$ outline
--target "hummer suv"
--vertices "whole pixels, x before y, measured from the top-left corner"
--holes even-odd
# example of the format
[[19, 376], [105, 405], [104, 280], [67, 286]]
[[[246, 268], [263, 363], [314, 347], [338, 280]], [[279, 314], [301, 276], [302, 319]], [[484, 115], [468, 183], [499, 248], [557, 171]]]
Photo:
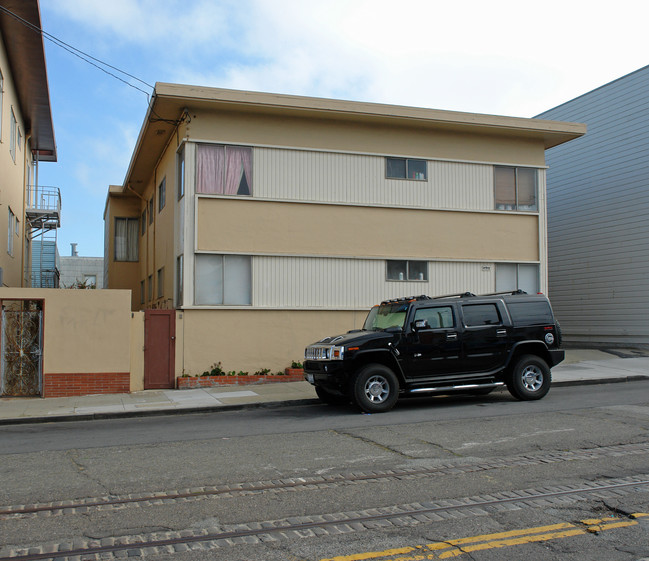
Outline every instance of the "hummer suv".
[[504, 385], [514, 397], [521, 400], [537, 400], [547, 395], [551, 384], [551, 368], [564, 359], [564, 351], [560, 349], [561, 339], [560, 327], [553, 314], [549, 300], [543, 295], [516, 291], [478, 296], [469, 292], [437, 297], [419, 296], [385, 301], [370, 310], [362, 329], [323, 339], [306, 348], [304, 365], [305, 379], [314, 386], [318, 397], [326, 403], [356, 403], [363, 411], [371, 413], [389, 411], [400, 397], [460, 392], [478, 394], [485, 394]]

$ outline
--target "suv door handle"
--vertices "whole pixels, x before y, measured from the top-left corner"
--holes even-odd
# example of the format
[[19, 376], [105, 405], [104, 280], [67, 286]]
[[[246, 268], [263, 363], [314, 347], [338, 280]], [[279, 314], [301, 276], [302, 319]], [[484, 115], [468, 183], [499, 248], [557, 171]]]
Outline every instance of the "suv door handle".
[[507, 334], [507, 330], [505, 329], [500, 329], [496, 331], [496, 335], [499, 337], [505, 337]]
[[446, 336], [446, 340], [456, 340], [457, 338], [457, 333], [447, 333]]

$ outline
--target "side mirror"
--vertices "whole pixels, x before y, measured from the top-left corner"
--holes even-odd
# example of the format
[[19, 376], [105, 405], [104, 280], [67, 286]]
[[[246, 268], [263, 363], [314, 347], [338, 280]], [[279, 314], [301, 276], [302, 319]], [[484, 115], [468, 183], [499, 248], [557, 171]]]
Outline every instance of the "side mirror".
[[416, 331], [426, 329], [430, 327], [427, 320], [423, 319], [418, 319], [420, 320], [416, 320], [413, 324], [413, 330]]

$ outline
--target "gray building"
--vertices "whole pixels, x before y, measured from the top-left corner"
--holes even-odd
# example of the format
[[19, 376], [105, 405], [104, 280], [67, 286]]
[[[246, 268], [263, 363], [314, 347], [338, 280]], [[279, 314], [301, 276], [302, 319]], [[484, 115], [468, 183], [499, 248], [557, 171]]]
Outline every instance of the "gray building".
[[76, 249], [77, 243], [71, 245], [71, 255], [60, 257], [60, 284], [61, 288], [74, 288], [93, 287], [99, 289], [103, 288], [104, 262], [103, 257], [80, 257]]
[[549, 291], [555, 311], [568, 341], [601, 345], [649, 345], [649, 175], [649, 65], [541, 114], [537, 118], [587, 123], [587, 135], [568, 143], [546, 151], [547, 171], [549, 265]]

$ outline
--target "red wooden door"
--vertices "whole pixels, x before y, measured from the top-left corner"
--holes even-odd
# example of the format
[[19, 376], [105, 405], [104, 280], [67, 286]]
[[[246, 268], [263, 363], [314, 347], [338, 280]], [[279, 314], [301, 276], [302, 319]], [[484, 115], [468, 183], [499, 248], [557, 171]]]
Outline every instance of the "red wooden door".
[[175, 384], [175, 327], [176, 315], [175, 310], [145, 310], [145, 339], [144, 362], [144, 389], [164, 389], [173, 388]]

